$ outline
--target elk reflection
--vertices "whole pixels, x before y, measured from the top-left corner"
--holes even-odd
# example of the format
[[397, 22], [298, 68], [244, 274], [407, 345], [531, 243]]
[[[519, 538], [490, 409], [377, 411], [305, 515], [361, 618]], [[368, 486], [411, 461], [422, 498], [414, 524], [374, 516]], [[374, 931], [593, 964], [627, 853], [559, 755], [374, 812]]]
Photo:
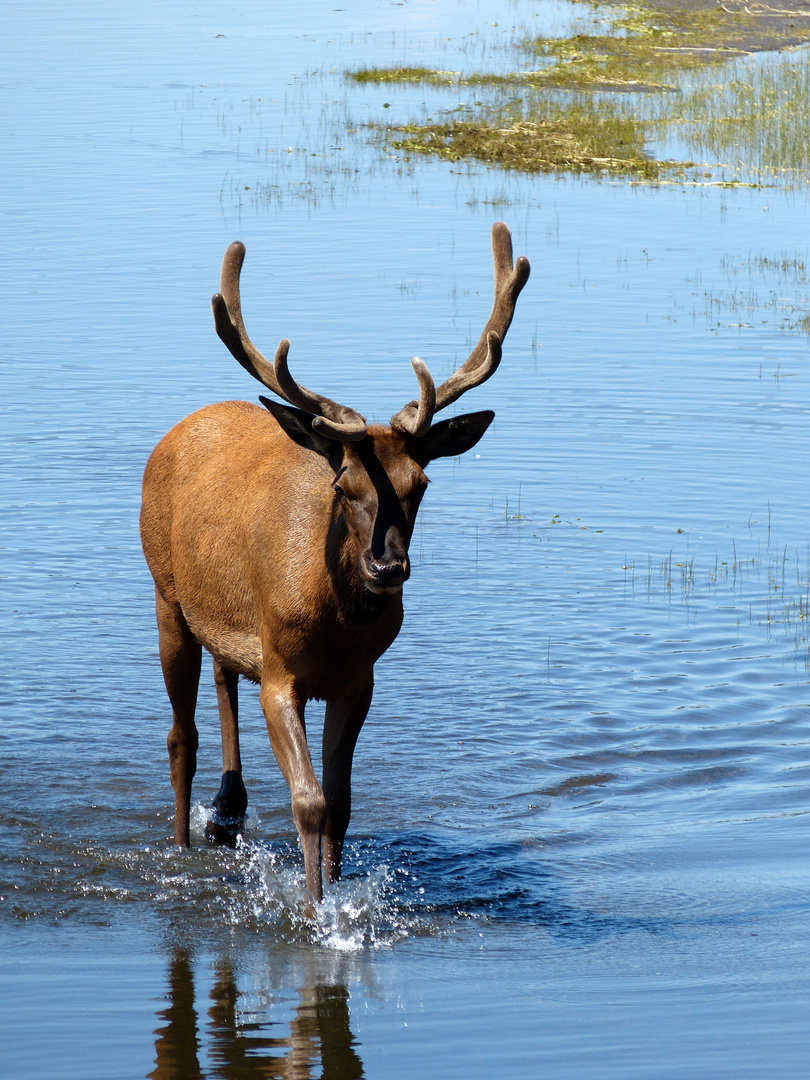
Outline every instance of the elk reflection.
[[362, 1080], [363, 1065], [355, 1050], [349, 1023], [348, 992], [344, 985], [315, 984], [298, 990], [300, 997], [287, 1033], [274, 1036], [268, 1032], [281, 1026], [281, 1021], [249, 1019], [240, 1008], [240, 994], [229, 959], [222, 959], [217, 966], [206, 1020], [202, 1020], [195, 1003], [194, 974], [190, 957], [184, 949], [176, 950], [171, 960], [168, 976], [168, 1005], [157, 1014], [164, 1024], [156, 1032], [156, 1065], [148, 1080], [200, 1080], [204, 1077], [241, 1080], [310, 1080], [315, 1071], [326, 1080]]
[[171, 962], [168, 979], [168, 1006], [157, 1014], [166, 1024], [156, 1032], [156, 1069], [148, 1075], [155, 1080], [169, 1080], [183, 1076], [191, 1080], [198, 1080], [203, 1076], [199, 1063], [199, 1039], [194, 997], [193, 978], [188, 954], [183, 950], [177, 950]]

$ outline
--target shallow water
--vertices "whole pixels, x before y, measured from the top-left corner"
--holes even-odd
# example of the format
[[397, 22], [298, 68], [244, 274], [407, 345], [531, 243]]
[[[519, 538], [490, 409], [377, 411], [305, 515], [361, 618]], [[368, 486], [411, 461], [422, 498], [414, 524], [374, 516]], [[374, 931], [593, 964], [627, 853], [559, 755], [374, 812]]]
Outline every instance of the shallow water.
[[[358, 122], [421, 108], [420, 90], [351, 90], [339, 73], [360, 63], [423, 62], [451, 68], [470, 55], [498, 58], [532, 14], [560, 27], [568, 15], [559, 5], [438, 0], [395, 5], [367, 1], [350, 9], [132, 5], [8, 7], [3, 146], [2, 511], [0, 897], [0, 1055], [3, 1077], [616, 1077], [802, 1077], [807, 1074], [808, 804], [810, 537], [806, 511], [810, 395], [806, 280], [808, 206], [803, 192], [633, 187], [588, 181], [512, 178], [378, 156]], [[254, 689], [244, 688], [243, 753], [252, 814], [244, 845], [224, 852], [201, 842], [206, 806], [219, 786], [218, 722], [208, 673], [201, 692], [195, 848], [174, 850], [165, 744], [168, 711], [158, 664], [150, 584], [136, 537], [140, 474], [153, 444], [179, 418], [207, 402], [259, 393], [213, 335], [208, 304], [228, 242], [247, 243], [242, 302], [251, 336], [266, 351], [288, 335], [292, 369], [304, 382], [384, 421], [414, 393], [408, 360], [416, 351], [440, 377], [466, 356], [490, 309], [489, 227], [502, 217], [533, 264], [497, 376], [464, 405], [497, 410], [494, 428], [467, 458], [436, 464], [415, 536], [404, 631], [378, 667], [375, 700], [358, 749], [347, 873], [310, 924], [287, 791], [272, 758]]]

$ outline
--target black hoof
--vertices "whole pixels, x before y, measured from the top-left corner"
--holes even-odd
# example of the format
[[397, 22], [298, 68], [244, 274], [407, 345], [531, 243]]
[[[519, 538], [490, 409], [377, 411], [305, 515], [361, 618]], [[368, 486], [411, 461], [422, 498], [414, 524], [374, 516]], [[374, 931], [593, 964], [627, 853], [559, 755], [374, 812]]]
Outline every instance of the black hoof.
[[206, 836], [209, 840], [232, 847], [236, 845], [237, 838], [243, 830], [248, 801], [246, 791], [240, 774], [234, 770], [223, 772], [220, 789], [213, 803], [214, 813], [206, 826]]
[[236, 848], [237, 840], [243, 830], [245, 818], [224, 818], [216, 813], [207, 822], [205, 831], [206, 839], [214, 843], [232, 848]]

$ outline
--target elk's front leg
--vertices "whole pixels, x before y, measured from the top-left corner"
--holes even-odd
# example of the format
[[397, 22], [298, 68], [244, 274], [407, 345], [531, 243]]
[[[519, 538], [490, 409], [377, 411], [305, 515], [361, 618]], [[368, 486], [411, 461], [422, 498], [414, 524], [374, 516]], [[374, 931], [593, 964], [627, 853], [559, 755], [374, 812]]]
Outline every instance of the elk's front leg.
[[238, 727], [238, 675], [222, 666], [215, 658], [213, 663], [221, 730], [223, 770], [220, 788], [213, 804], [215, 812], [206, 827], [206, 836], [218, 842], [233, 846], [242, 827], [248, 802], [247, 795], [243, 782]]
[[343, 846], [351, 814], [351, 774], [353, 755], [357, 740], [371, 703], [373, 691], [373, 677], [368, 682], [359, 696], [352, 701], [329, 703], [326, 708], [323, 737], [323, 789], [328, 813], [323, 839], [323, 858], [326, 880], [330, 883], [341, 879]]
[[321, 868], [321, 837], [326, 817], [326, 803], [322, 789], [315, 776], [306, 739], [304, 716], [304, 703], [291, 683], [271, 680], [263, 674], [260, 701], [265, 716], [273, 752], [291, 791], [293, 817], [299, 834], [304, 858], [307, 888], [318, 903], [323, 899]]

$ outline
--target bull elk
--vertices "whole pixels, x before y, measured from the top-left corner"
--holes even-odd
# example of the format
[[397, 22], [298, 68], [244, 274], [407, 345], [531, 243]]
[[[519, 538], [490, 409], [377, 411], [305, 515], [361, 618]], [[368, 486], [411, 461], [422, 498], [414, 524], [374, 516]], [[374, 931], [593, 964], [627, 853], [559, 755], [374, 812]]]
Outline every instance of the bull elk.
[[[216, 331], [237, 361], [287, 405], [260, 397], [263, 408], [239, 400], [208, 406], [182, 420], [162, 439], [150, 457], [144, 473], [141, 530], [144, 553], [155, 584], [160, 660], [174, 718], [168, 740], [177, 845], [188, 846], [191, 789], [198, 745], [195, 710], [203, 647], [212, 654], [222, 738], [223, 774], [209, 829], [221, 840], [235, 835], [248, 806], [239, 750], [237, 685], [240, 674], [257, 683], [273, 751], [291, 792], [292, 810], [303, 852], [307, 889], [318, 902], [322, 899], [322, 872], [329, 883], [340, 878], [343, 845], [350, 817], [351, 768], [355, 744], [372, 700], [374, 664], [396, 638], [403, 619], [402, 588], [410, 573], [408, 547], [427, 480], [424, 469], [434, 459], [461, 454], [477, 444], [495, 415], [488, 410], [433, 422], [434, 415], [489, 378], [500, 363], [502, 343], [531, 267], [524, 256], [513, 264], [510, 232], [502, 222], [492, 228], [495, 291], [492, 311], [477, 345], [458, 370], [437, 387], [421, 359], [412, 359], [420, 396], [400, 410], [387, 425], [368, 424], [360, 414], [298, 384], [288, 370], [289, 340], [281, 340], [271, 364], [249, 340], [242, 317], [239, 285], [245, 247], [233, 242], [224, 255], [219, 292], [211, 299]], [[304, 709], [310, 699], [326, 700], [322, 755], [323, 783], [316, 780], [306, 739]]]

